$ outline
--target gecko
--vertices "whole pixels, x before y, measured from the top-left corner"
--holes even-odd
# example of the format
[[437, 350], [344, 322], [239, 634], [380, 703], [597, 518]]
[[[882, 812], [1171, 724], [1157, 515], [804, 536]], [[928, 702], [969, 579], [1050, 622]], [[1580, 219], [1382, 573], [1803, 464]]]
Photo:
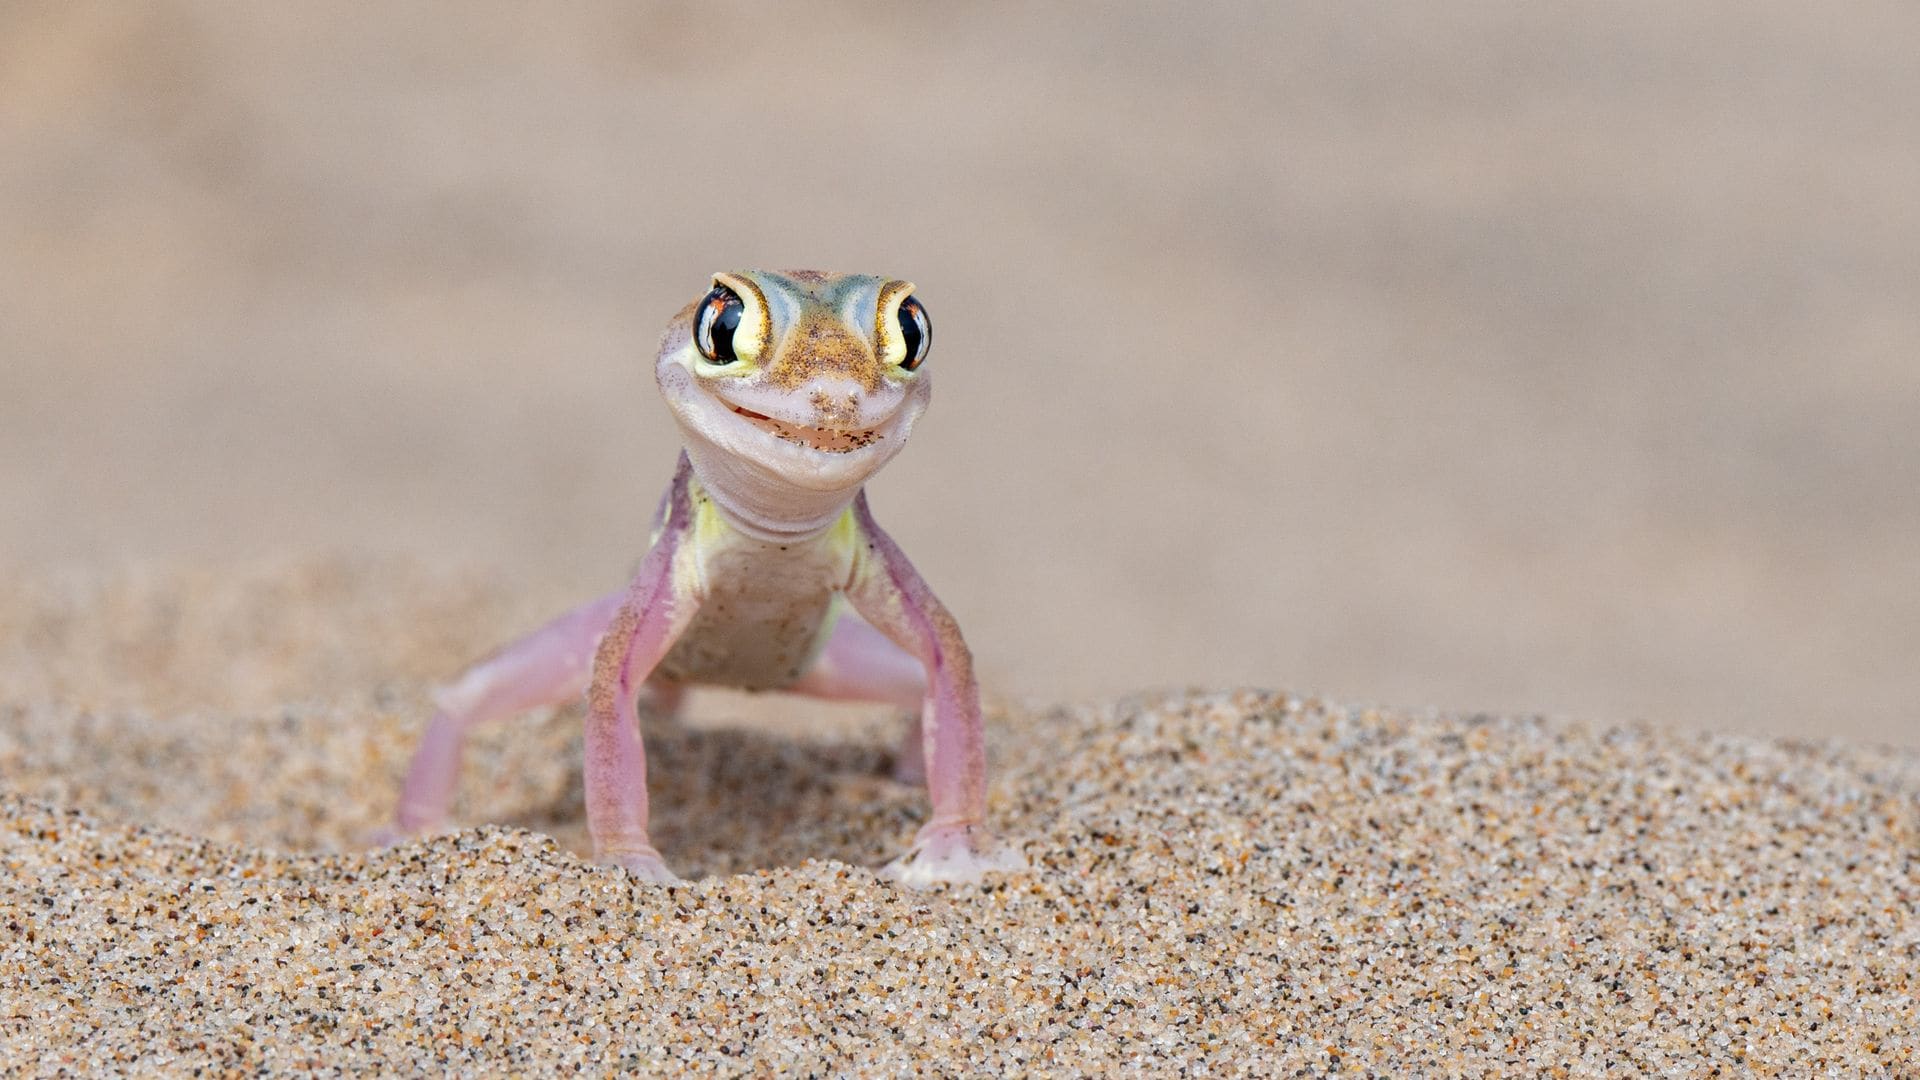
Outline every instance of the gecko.
[[652, 882], [678, 882], [649, 838], [646, 764], [636, 702], [644, 689], [670, 710], [687, 686], [704, 684], [894, 704], [914, 711], [896, 773], [925, 783], [932, 813], [905, 853], [880, 868], [883, 875], [913, 888], [1027, 868], [1023, 855], [988, 828], [983, 718], [971, 655], [956, 622], [871, 512], [863, 485], [901, 450], [930, 399], [931, 323], [912, 283], [878, 276], [810, 271], [743, 271], [714, 274], [710, 290], [676, 314], [663, 335], [655, 365], [655, 380], [682, 437], [683, 449], [653, 522], [649, 545], [629, 586], [581, 605], [486, 657], [432, 695], [436, 709], [410, 764], [389, 836], [420, 835], [444, 823], [456, 787], [463, 742], [473, 727], [530, 709], [586, 699], [583, 785], [594, 856]]

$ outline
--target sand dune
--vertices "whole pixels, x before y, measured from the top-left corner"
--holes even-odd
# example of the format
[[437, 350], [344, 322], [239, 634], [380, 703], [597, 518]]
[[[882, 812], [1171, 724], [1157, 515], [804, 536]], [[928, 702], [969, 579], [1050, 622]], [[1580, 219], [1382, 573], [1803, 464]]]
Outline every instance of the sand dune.
[[994, 815], [1036, 869], [983, 887], [903, 893], [867, 869], [901, 845], [925, 810], [920, 793], [886, 779], [896, 717], [786, 705], [781, 699], [709, 701], [687, 725], [649, 730], [660, 844], [692, 884], [658, 888], [582, 860], [576, 713], [486, 731], [471, 757], [456, 833], [382, 852], [356, 851], [354, 839], [385, 816], [422, 713], [422, 686], [536, 606], [471, 577], [396, 563], [322, 560], [194, 572], [156, 568], [96, 579], [13, 581], [0, 596], [0, 924], [0, 1059], [25, 1073], [279, 1069], [556, 1071], [561, 1068], [850, 1073], [1372, 1070], [1390, 1075], [1704, 1074], [1709, 1070], [1899, 1074], [1920, 1068], [1920, 755], [1877, 748], [1669, 734], [1558, 721], [1383, 712], [1259, 691], [1162, 693], [1076, 707], [996, 709]]

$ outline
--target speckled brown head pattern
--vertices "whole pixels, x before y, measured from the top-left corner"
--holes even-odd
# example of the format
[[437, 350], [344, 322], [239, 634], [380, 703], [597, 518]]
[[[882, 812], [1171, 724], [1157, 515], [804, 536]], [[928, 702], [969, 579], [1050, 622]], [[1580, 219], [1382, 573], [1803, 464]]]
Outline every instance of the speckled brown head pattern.
[[779, 273], [762, 272], [740, 276], [755, 282], [771, 311], [775, 354], [765, 368], [769, 383], [792, 391], [822, 376], [837, 376], [856, 383], [869, 394], [880, 387], [884, 378], [879, 320], [860, 317], [869, 306], [878, 314], [885, 310], [880, 300], [901, 289], [911, 292], [911, 285], [862, 275], [834, 275], [816, 271], [791, 271]]
[[721, 444], [737, 459], [753, 460], [790, 477], [803, 471], [819, 482], [826, 473], [865, 476], [895, 452], [930, 395], [929, 375], [920, 365], [928, 335], [923, 306], [907, 302], [915, 287], [909, 282], [877, 276], [804, 270], [774, 271], [747, 270], [714, 274], [712, 292], [682, 312], [664, 340], [657, 370], [662, 390], [691, 441]]

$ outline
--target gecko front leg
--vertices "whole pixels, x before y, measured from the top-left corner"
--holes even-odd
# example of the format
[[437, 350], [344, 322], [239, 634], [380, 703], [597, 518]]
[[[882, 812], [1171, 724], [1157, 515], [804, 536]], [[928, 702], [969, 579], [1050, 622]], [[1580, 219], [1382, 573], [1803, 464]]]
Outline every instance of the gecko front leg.
[[853, 503], [859, 543], [847, 597], [864, 619], [922, 662], [927, 675], [920, 727], [932, 815], [907, 853], [887, 864], [881, 873], [912, 887], [922, 887], [941, 881], [972, 881], [989, 872], [1025, 870], [1027, 863], [1019, 851], [998, 841], [986, 826], [986, 766], [983, 721], [970, 653], [954, 620], [891, 538], [874, 521], [863, 491]]
[[679, 880], [667, 867], [648, 836], [649, 809], [645, 753], [638, 726], [635, 702], [641, 684], [670, 650], [701, 603], [687, 543], [692, 523], [689, 465], [683, 455], [672, 486], [666, 522], [643, 561], [624, 600], [598, 643], [587, 698], [584, 775], [588, 825], [596, 859], [621, 865], [643, 879], [671, 883]]

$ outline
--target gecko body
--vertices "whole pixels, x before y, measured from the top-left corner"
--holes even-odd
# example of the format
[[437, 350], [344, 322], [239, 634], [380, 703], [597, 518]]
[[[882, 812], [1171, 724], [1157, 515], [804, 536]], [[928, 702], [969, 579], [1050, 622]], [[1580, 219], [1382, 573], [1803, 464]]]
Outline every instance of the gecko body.
[[746, 271], [715, 275], [712, 289], [670, 322], [655, 362], [656, 381], [681, 431], [684, 448], [638, 571], [627, 589], [592, 600], [489, 656], [435, 695], [438, 708], [410, 767], [394, 825], [400, 835], [429, 831], [444, 820], [457, 780], [461, 744], [473, 725], [534, 707], [587, 696], [585, 780], [589, 829], [597, 856], [652, 880], [676, 880], [649, 838], [645, 756], [636, 716], [636, 697], [644, 685], [671, 703], [685, 686], [707, 684], [893, 703], [919, 712], [900, 759], [902, 776], [925, 779], [933, 812], [907, 852], [882, 871], [911, 886], [1024, 868], [1024, 859], [986, 828], [984, 737], [970, 654], [951, 616], [872, 515], [862, 485], [903, 447], [932, 390], [924, 364], [931, 342], [931, 325], [909, 282], [864, 275]]

